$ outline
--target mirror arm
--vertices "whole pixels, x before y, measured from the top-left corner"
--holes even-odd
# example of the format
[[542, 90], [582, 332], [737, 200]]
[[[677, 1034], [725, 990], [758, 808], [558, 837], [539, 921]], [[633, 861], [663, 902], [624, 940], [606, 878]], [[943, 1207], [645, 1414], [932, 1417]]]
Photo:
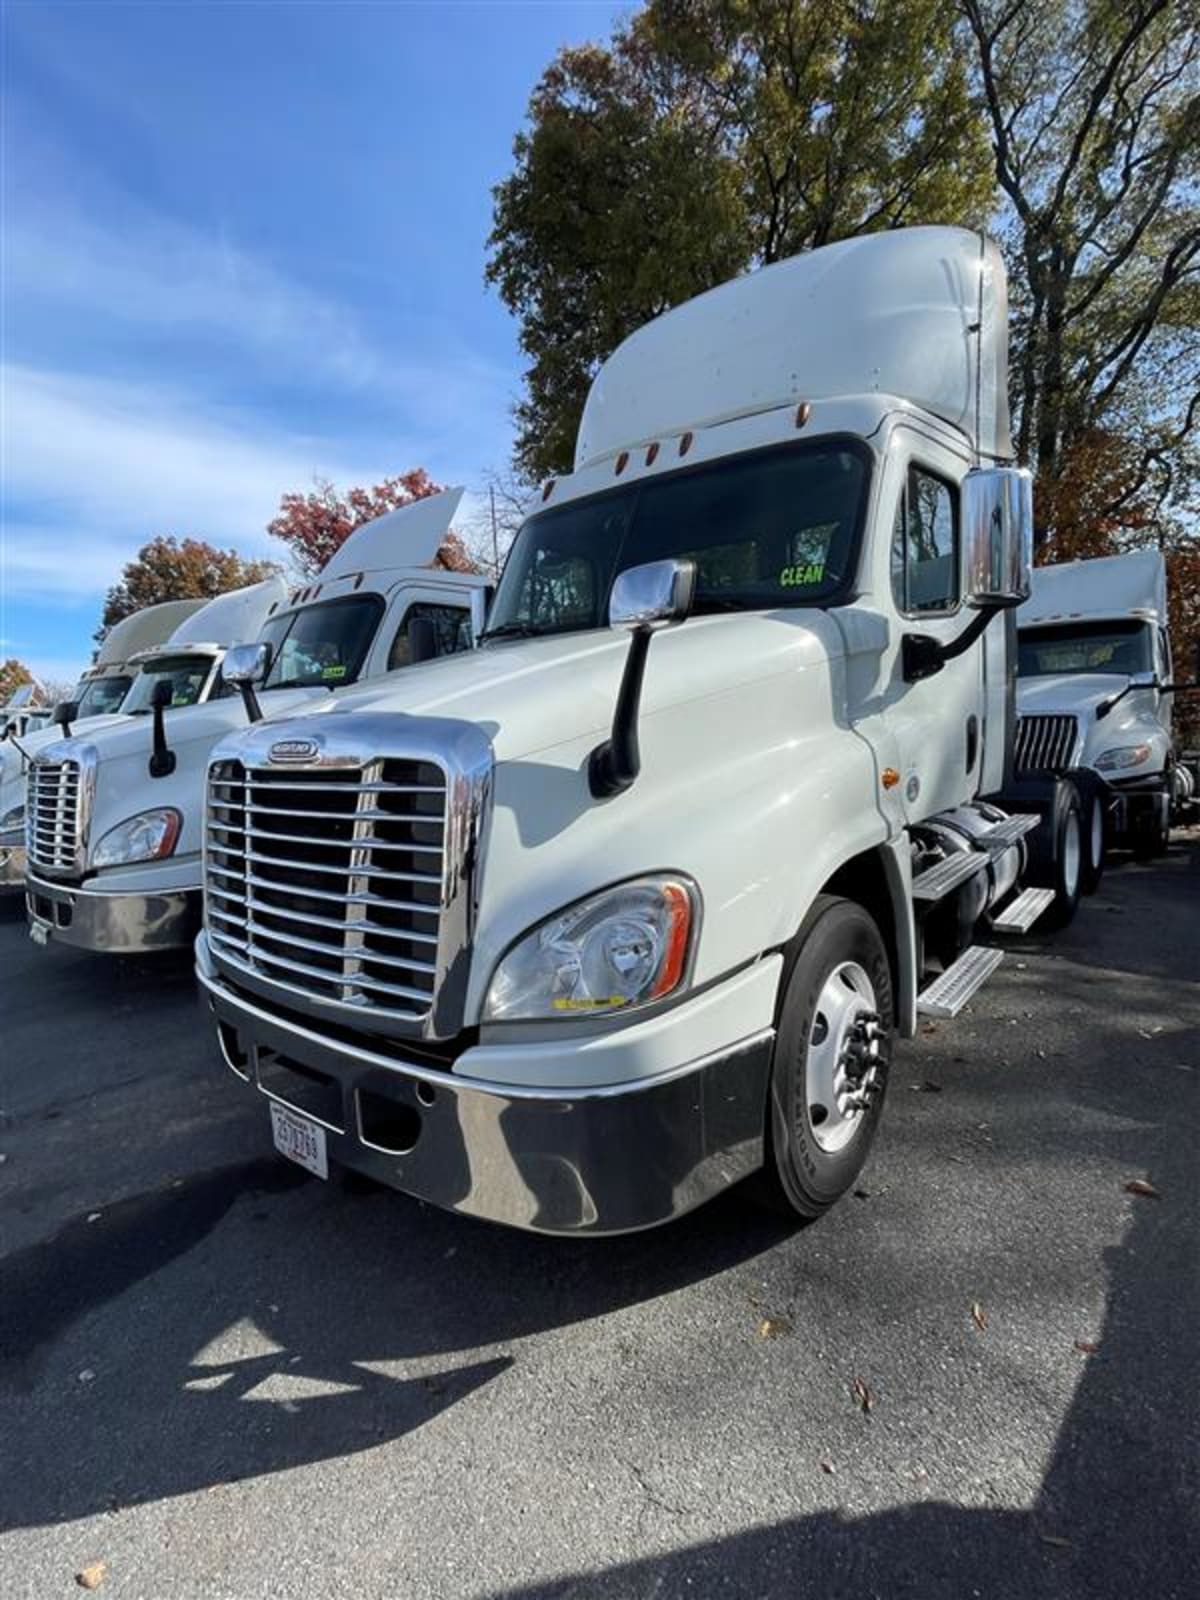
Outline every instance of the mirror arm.
[[248, 722], [252, 724], [262, 720], [262, 711], [256, 692], [254, 684], [249, 681], [242, 681], [238, 685]]
[[148, 765], [149, 776], [156, 779], [167, 777], [176, 769], [176, 755], [168, 747], [165, 733], [164, 708], [161, 702], [155, 701], [152, 710], [152, 727], [153, 749]]
[[907, 633], [902, 636], [902, 671], [905, 682], [914, 682], [934, 675], [941, 670], [947, 662], [963, 654], [976, 643], [997, 611], [1005, 608], [995, 604], [980, 609], [968, 627], [953, 641], [945, 645], [929, 635]]
[[652, 630], [647, 627], [633, 629], [614, 714], [611, 736], [591, 752], [588, 764], [588, 781], [593, 798], [606, 798], [622, 792], [633, 784], [640, 770], [640, 750], [638, 736], [638, 722], [645, 667]]

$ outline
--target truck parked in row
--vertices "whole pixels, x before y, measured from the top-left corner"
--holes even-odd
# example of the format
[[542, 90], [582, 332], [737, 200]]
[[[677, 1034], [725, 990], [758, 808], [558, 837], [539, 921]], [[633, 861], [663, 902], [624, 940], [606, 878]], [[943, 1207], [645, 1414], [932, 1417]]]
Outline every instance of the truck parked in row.
[[[123, 954], [188, 945], [199, 922], [205, 766], [213, 745], [227, 732], [247, 726], [247, 703], [230, 681], [224, 648], [206, 669], [176, 652], [177, 639], [146, 667], [124, 708], [136, 714], [85, 738], [58, 740], [39, 749], [28, 774], [27, 906], [31, 935], [39, 943], [55, 940], [96, 952]], [[266, 670], [260, 702], [270, 715], [311, 702], [333, 703], [355, 682], [394, 671], [413, 659], [463, 647], [470, 641], [472, 615], [481, 620], [487, 580], [479, 576], [430, 568], [463, 492], [455, 489], [367, 523], [351, 535], [317, 578], [289, 595], [279, 579], [253, 616], [242, 616], [227, 643], [259, 640]], [[204, 612], [192, 624], [204, 633]]]
[[120, 708], [134, 682], [140, 654], [166, 641], [177, 627], [207, 602], [203, 598], [159, 603], [128, 616], [110, 627], [97, 653], [95, 663], [81, 675], [71, 700], [52, 710], [40, 727], [7, 725], [0, 748], [0, 895], [24, 893], [26, 862], [24, 819], [25, 815], [25, 776], [29, 761], [38, 749], [63, 737], [58, 726], [53, 725], [55, 711], [65, 714], [74, 732], [94, 732], [119, 716]]
[[1168, 628], [1166, 569], [1160, 550], [1146, 550], [1035, 569], [1030, 596], [1019, 611], [1016, 753], [1017, 773], [1072, 772], [1091, 797], [1093, 826], [1104, 830], [1088, 844], [1093, 855], [1106, 843], [1148, 858], [1166, 852], [1171, 819], [1193, 799], [1193, 777], [1187, 766], [1177, 761], [1172, 734], [1172, 712], [1175, 693]]
[[[1005, 272], [996, 246], [962, 229], [895, 231], [831, 245], [728, 283], [657, 318], [624, 342], [600, 369], [586, 401], [572, 474], [548, 482], [510, 551], [479, 648], [235, 733], [214, 749], [208, 771], [204, 923], [196, 966], [231, 1078], [265, 1099], [278, 1149], [323, 1177], [332, 1159], [448, 1209], [547, 1232], [601, 1234], [662, 1223], [752, 1172], [792, 1216], [815, 1218], [853, 1184], [879, 1124], [897, 1035], [912, 1036], [921, 1016], [952, 1018], [1003, 959], [1003, 942], [1038, 920], [1069, 922], [1081, 894], [1083, 827], [1079, 787], [1056, 773], [1013, 774], [1016, 607], [1028, 594], [1033, 526], [1030, 476], [1009, 465]], [[228, 670], [250, 687], [262, 666], [242, 652]]]

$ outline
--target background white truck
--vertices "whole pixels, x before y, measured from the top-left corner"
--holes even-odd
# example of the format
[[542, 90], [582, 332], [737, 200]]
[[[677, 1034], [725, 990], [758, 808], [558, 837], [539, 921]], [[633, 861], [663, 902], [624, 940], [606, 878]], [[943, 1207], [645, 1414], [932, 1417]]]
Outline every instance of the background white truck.
[[441, 1206], [545, 1232], [602, 1234], [661, 1223], [757, 1169], [775, 1201], [800, 1218], [816, 1217], [855, 1181], [880, 1117], [896, 1033], [913, 1034], [919, 1014], [952, 1017], [1002, 958], [1001, 940], [1045, 914], [1069, 920], [1080, 896], [1081, 816], [1077, 787], [1053, 774], [1011, 782], [1016, 605], [1028, 592], [1032, 515], [1029, 477], [1008, 462], [1005, 277], [997, 248], [965, 230], [924, 227], [835, 244], [729, 283], [653, 321], [616, 349], [590, 388], [571, 475], [549, 482], [511, 549], [480, 648], [230, 737], [214, 751], [208, 779], [204, 926], [196, 964], [230, 1073], [267, 1099], [276, 1146], [322, 1176], [333, 1159]]
[[1148, 858], [1166, 851], [1172, 812], [1192, 799], [1192, 774], [1177, 763], [1171, 729], [1174, 694], [1192, 685], [1174, 683], [1168, 629], [1166, 569], [1160, 551], [1148, 550], [1034, 569], [1030, 598], [1018, 611], [1017, 773], [1055, 772], [1087, 773], [1102, 806], [1108, 843]]
[[[29, 770], [27, 905], [31, 935], [40, 943], [51, 939], [114, 955], [190, 944], [199, 918], [204, 773], [211, 747], [223, 734], [247, 725], [244, 701], [214, 664], [202, 683], [175, 650], [176, 640], [151, 662], [161, 694], [197, 691], [197, 703], [163, 713], [153, 711], [154, 683], [147, 687], [154, 736], [142, 715], [88, 736], [42, 746]], [[353, 683], [407, 665], [416, 639], [419, 653], [461, 648], [470, 641], [472, 612], [481, 619], [486, 579], [427, 568], [441, 544], [463, 491], [455, 489], [365, 524], [350, 537], [318, 577], [288, 596], [281, 585], [256, 617], [239, 625], [237, 639], [261, 638], [269, 663], [261, 710], [273, 715], [315, 699], [325, 704]], [[202, 616], [190, 624], [204, 632]]]
[[[70, 701], [51, 711], [65, 717], [72, 730], [93, 732], [106, 722], [115, 720], [138, 671], [133, 657], [163, 642], [195, 612], [209, 602], [203, 599], [162, 602], [126, 617], [109, 629], [93, 663], [81, 676]], [[0, 894], [24, 893], [26, 857], [24, 823], [25, 799], [25, 774], [29, 759], [38, 749], [63, 737], [59, 727], [22, 728], [5, 728], [6, 739], [0, 745]]]

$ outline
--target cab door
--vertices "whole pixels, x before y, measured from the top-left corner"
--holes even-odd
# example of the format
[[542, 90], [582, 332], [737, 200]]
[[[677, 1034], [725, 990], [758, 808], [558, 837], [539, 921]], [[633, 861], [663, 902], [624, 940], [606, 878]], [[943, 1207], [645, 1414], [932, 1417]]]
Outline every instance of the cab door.
[[890, 519], [889, 581], [894, 612], [887, 716], [900, 758], [900, 803], [909, 824], [964, 802], [979, 793], [985, 740], [984, 648], [978, 643], [929, 678], [909, 683], [904, 678], [903, 637], [906, 633], [927, 635], [948, 646], [956, 640], [976, 615], [962, 603], [961, 527], [959, 485], [967, 464], [959, 455], [914, 429], [897, 428], [882, 489], [881, 513]]
[[415, 616], [423, 616], [433, 624], [437, 641], [437, 655], [442, 656], [470, 648], [472, 642], [470, 589], [442, 583], [428, 586], [407, 583], [391, 594], [386, 616], [370, 655], [366, 676], [374, 677], [401, 669], [411, 664], [408, 637], [408, 623]]

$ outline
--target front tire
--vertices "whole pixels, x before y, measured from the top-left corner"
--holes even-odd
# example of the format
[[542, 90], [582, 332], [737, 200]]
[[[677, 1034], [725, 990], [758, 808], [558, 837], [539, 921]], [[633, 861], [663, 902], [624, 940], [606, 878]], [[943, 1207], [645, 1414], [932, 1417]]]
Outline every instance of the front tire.
[[886, 949], [875, 922], [861, 906], [843, 898], [820, 896], [798, 936], [798, 952], [785, 981], [772, 1066], [764, 1181], [770, 1204], [803, 1221], [815, 1220], [853, 1185], [867, 1157], [881, 1115], [894, 1039], [894, 1012], [892, 978]]
[[1104, 798], [1098, 788], [1081, 790], [1083, 856], [1081, 870], [1081, 889], [1083, 894], [1090, 895], [1095, 892], [1102, 878], [1106, 862], [1106, 844], [1107, 830]]
[[1079, 795], [1073, 783], [1063, 779], [1056, 784], [1053, 800], [1040, 825], [1030, 840], [1029, 881], [1035, 885], [1052, 888], [1055, 897], [1040, 926], [1048, 929], [1066, 927], [1074, 919], [1082, 891], [1085, 847]]

